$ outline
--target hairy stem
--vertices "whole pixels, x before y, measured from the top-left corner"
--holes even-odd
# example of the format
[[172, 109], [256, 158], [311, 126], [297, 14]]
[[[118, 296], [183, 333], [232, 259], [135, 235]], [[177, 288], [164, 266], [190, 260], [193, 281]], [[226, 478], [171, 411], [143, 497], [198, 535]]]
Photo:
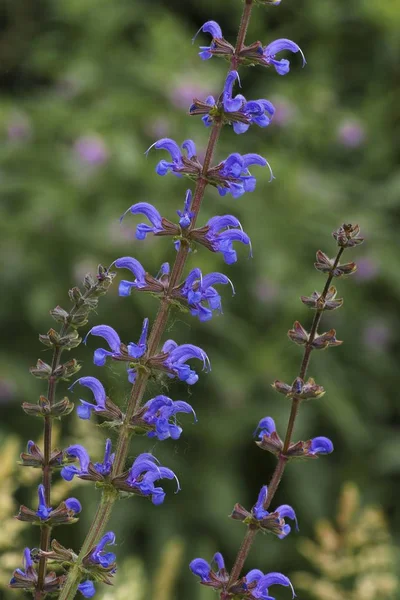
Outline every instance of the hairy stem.
[[[286, 431], [284, 445], [268, 487], [268, 495], [264, 506], [267, 511], [275, 495], [283, 476], [288, 459], [286, 453], [290, 445], [293, 432], [301, 401], [299, 397], [294, 397], [292, 401], [291, 410]], [[232, 585], [239, 577], [258, 530], [252, 530], [248, 528], [244, 540], [236, 558], [234, 565], [232, 569], [228, 586]], [[312, 343], [317, 335], [317, 331], [324, 309], [316, 310], [313, 320], [307, 345], [305, 347], [299, 373], [299, 378], [304, 379], [309, 365], [312, 349]], [[328, 277], [321, 296], [322, 300], [325, 300], [327, 294], [333, 278], [333, 272], [339, 263], [344, 248], [340, 248], [335, 259], [333, 267]]]
[[236, 582], [239, 577], [249, 552], [257, 533], [257, 529], [253, 529], [247, 528], [247, 530], [244, 538], [238, 553], [233, 567], [231, 571], [230, 579], [230, 583]]
[[74, 566], [70, 571], [67, 579], [60, 595], [59, 600], [66, 598], [74, 598], [82, 575], [80, 569], [81, 564], [84, 557], [95, 544], [104, 531], [112, 511], [114, 503], [117, 497], [116, 495], [108, 495], [104, 492], [86, 538], [82, 547], [77, 561]]
[[236, 42], [234, 54], [232, 58], [231, 65], [232, 70], [236, 70], [238, 66], [239, 62], [239, 54], [243, 48], [247, 31], [250, 21], [253, 5], [253, 0], [245, 0], [245, 2], [242, 14], [240, 25]]
[[[42, 469], [42, 483], [44, 487], [46, 503], [50, 507], [51, 499], [51, 481], [52, 469], [50, 463], [52, 448], [52, 417], [45, 417], [44, 422], [44, 446], [43, 453], [44, 459]], [[54, 403], [57, 383], [54, 373], [60, 363], [62, 349], [58, 346], [54, 348], [52, 362], [52, 374], [49, 378], [48, 383], [47, 398], [51, 407]], [[43, 587], [46, 574], [46, 563], [47, 561], [45, 557], [40, 558], [38, 570], [38, 579], [34, 597], [37, 600], [41, 600], [44, 596]], [[51, 528], [45, 524], [41, 526], [40, 537], [40, 550], [47, 552], [49, 548], [51, 533]], [[63, 326], [61, 335], [65, 334]]]
[[[51, 506], [51, 484], [52, 468], [50, 464], [52, 449], [52, 417], [48, 416], [44, 418], [44, 444], [43, 453], [44, 459], [42, 469], [42, 484], [44, 485], [46, 505]], [[51, 374], [48, 381], [47, 398], [51, 407], [54, 404], [58, 379], [53, 375], [60, 364], [63, 348], [59, 346], [54, 346], [51, 368]], [[92, 293], [97, 286], [96, 285], [86, 291], [79, 301], [74, 305], [64, 323], [60, 329], [60, 338], [67, 334], [74, 316], [81, 307], [83, 303]], [[34, 595], [34, 600], [41, 600], [46, 594], [43, 589], [46, 573], [46, 565], [47, 561], [46, 557], [42, 556], [39, 561], [38, 572], [38, 579]], [[41, 526], [40, 539], [40, 550], [47, 552], [49, 549], [52, 528], [45, 524]]]

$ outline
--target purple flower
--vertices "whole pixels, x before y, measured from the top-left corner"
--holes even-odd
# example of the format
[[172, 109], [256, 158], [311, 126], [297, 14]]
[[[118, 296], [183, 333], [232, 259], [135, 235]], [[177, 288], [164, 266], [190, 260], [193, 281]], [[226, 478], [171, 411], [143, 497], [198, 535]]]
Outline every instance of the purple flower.
[[[186, 363], [189, 359], [195, 358], [201, 360], [203, 364], [203, 369], [208, 373], [211, 369], [209, 358], [206, 353], [200, 348], [191, 344], [178, 345], [174, 340], [167, 340], [161, 350], [169, 355], [164, 362], [164, 366], [175, 373], [175, 374], [180, 380], [185, 382], [189, 385], [192, 385], [198, 381], [198, 376], [196, 372], [189, 367]], [[172, 373], [170, 376], [173, 377]]]
[[205, 236], [206, 240], [210, 243], [212, 251], [222, 253], [224, 260], [227, 264], [234, 264], [237, 260], [237, 254], [233, 247], [233, 242], [238, 242], [251, 246], [250, 239], [247, 234], [243, 231], [240, 221], [232, 215], [214, 216], [205, 224], [210, 228]]
[[212, 37], [212, 41], [210, 46], [200, 46], [201, 51], [199, 55], [203, 60], [207, 60], [213, 57], [212, 51], [217, 47], [214, 40], [219, 39], [223, 39], [222, 31], [219, 25], [214, 21], [208, 21], [200, 28], [194, 37], [192, 41], [193, 43], [200, 31], [205, 33], [209, 33]]
[[308, 456], [314, 456], [320, 454], [327, 454], [332, 453], [334, 449], [333, 444], [330, 439], [325, 437], [322, 436], [311, 439], [311, 446], [308, 452]]
[[155, 437], [159, 440], [162, 441], [170, 437], [175, 440], [179, 438], [182, 432], [182, 428], [177, 425], [176, 418], [177, 413], [181, 412], [186, 413], [192, 413], [197, 421], [193, 408], [187, 403], [183, 401], [173, 401], [165, 395], [158, 395], [144, 404], [145, 413], [143, 419], [146, 423], [154, 427], [154, 430], [147, 433], [148, 437]]
[[[288, 505], [281, 505], [272, 512], [277, 513], [278, 519], [277, 517], [276, 528], [278, 532], [278, 538], [283, 539], [291, 532], [291, 526], [285, 523], [284, 518], [288, 518], [294, 520], [296, 525], [296, 529], [298, 530], [297, 518], [294, 509]], [[252, 510], [252, 514], [257, 520], [262, 521], [272, 513], [264, 509], [265, 504], [268, 496], [268, 488], [266, 485], [261, 488], [257, 501]]]
[[190, 307], [190, 311], [193, 316], [197, 316], [202, 323], [212, 318], [213, 311], [222, 312], [221, 300], [220, 296], [213, 286], [217, 284], [230, 284], [232, 288], [233, 294], [235, 293], [233, 285], [230, 279], [221, 273], [211, 273], [203, 277], [200, 268], [195, 268], [190, 272], [181, 289], [180, 293], [187, 301]]
[[192, 194], [191, 190], [187, 190], [184, 205], [183, 211], [178, 210], [176, 211], [179, 217], [180, 217], [179, 221], [179, 225], [184, 229], [189, 227], [193, 218], [196, 214], [190, 210], [192, 201]]
[[216, 186], [221, 196], [225, 196], [227, 193], [231, 193], [234, 198], [238, 198], [246, 192], [251, 192], [255, 190], [256, 184], [256, 179], [251, 174], [248, 167], [252, 165], [264, 166], [268, 166], [270, 173], [270, 182], [274, 179], [271, 167], [266, 159], [257, 154], [252, 153], [243, 155], [243, 156], [238, 153], [233, 153], [224, 161], [218, 165], [219, 175], [222, 180], [220, 184]]
[[168, 277], [170, 270], [169, 263], [163, 263], [161, 266], [160, 271], [156, 278], [148, 277], [146, 272], [141, 264], [135, 259], [131, 257], [122, 257], [113, 263], [118, 268], [123, 268], [128, 269], [135, 275], [135, 281], [122, 280], [119, 285], [119, 296], [129, 296], [132, 289], [156, 292], [163, 292], [168, 282]]
[[[269, 125], [274, 114], [275, 110], [271, 102], [263, 99], [247, 102], [246, 98], [240, 94], [233, 97], [233, 86], [236, 79], [239, 81], [239, 75], [237, 71], [230, 71], [227, 77], [222, 95], [222, 107], [225, 114], [225, 118], [231, 122], [235, 133], [240, 134], [246, 132], [252, 123], [265, 127]], [[211, 111], [215, 109], [218, 112], [219, 107], [213, 96], [209, 96], [204, 103], [195, 100], [189, 110], [189, 114], [202, 115], [202, 120], [207, 127], [213, 124], [213, 119]]]
[[261, 419], [254, 433], [254, 436], [258, 435], [258, 438], [261, 439], [265, 436], [270, 437], [273, 432], [276, 432], [276, 428], [274, 420], [270, 417], [266, 417], [262, 419]]
[[[96, 349], [94, 353], [94, 364], [98, 366], [104, 366], [107, 356], [115, 360], [122, 360], [129, 361], [129, 358], [138, 359], [144, 355], [147, 349], [148, 319], [144, 318], [141, 335], [137, 344], [132, 342], [127, 345], [127, 356], [123, 355], [121, 349], [121, 341], [116, 331], [109, 326], [105, 325], [96, 326], [91, 329], [86, 336], [84, 341], [85, 343], [90, 334], [104, 338], [110, 347], [110, 351], [100, 348]], [[130, 383], [134, 383], [136, 376], [136, 372], [134, 368], [128, 368], [128, 379]]]
[[271, 595], [270, 597], [268, 588], [273, 585], [280, 585], [291, 588], [294, 599], [295, 595], [294, 590], [290, 581], [287, 577], [280, 573], [273, 572], [265, 575], [258, 569], [253, 569], [245, 577], [245, 586], [249, 591], [252, 597], [261, 600], [275, 600]]
[[105, 534], [98, 543], [89, 555], [85, 560], [85, 564], [99, 565], [105, 569], [107, 569], [115, 563], [116, 559], [116, 555], [111, 552], [105, 552], [104, 549], [106, 545], [115, 545], [115, 534], [110, 531]]
[[[38, 496], [39, 500], [38, 507], [36, 514], [40, 519], [44, 521], [52, 516], [53, 508], [47, 506], [45, 495], [45, 488], [41, 483], [38, 487]], [[66, 508], [76, 514], [81, 512], [82, 508], [80, 502], [75, 498], [72, 497], [65, 500], [65, 504]]]
[[108, 160], [109, 154], [104, 142], [99, 136], [85, 136], [78, 139], [75, 144], [74, 149], [82, 161], [92, 166], [99, 166], [103, 164]]
[[77, 410], [78, 416], [82, 419], [90, 419], [92, 411], [99, 412], [106, 410], [105, 401], [106, 403], [106, 394], [102, 383], [96, 378], [88, 376], [80, 378], [71, 385], [69, 389], [72, 389], [78, 382], [80, 386], [88, 387], [92, 391], [96, 404], [90, 403], [80, 398], [81, 405]]
[[[79, 463], [79, 467], [75, 465], [66, 465], [61, 471], [61, 477], [67, 481], [71, 481], [75, 475], [79, 477], [85, 476], [89, 474], [89, 466], [91, 463], [88, 453], [84, 447], [80, 445], [72, 445], [65, 450], [65, 455], [68, 457], [74, 457], [78, 459]], [[110, 453], [112, 445], [110, 439], [106, 440], [104, 459], [102, 463], [96, 463], [92, 466], [97, 473], [102, 476], [108, 476], [111, 472], [115, 455]]]
[[144, 223], [139, 224], [136, 229], [136, 237], [138, 240], [142, 240], [146, 238], [147, 234], [151, 232], [155, 234], [163, 230], [162, 221], [162, 217], [156, 208], [152, 205], [146, 202], [140, 202], [133, 205], [121, 216], [120, 221], [122, 221], [128, 212], [135, 214], [141, 214], [145, 215], [152, 225], [150, 226]]
[[86, 598], [90, 598], [94, 596], [96, 591], [95, 588], [94, 584], [91, 580], [87, 580], [81, 583], [80, 583], [78, 587], [78, 591]]
[[[21, 577], [29, 579], [33, 577], [35, 582], [36, 577], [36, 573], [33, 567], [33, 562], [31, 556], [31, 552], [29, 548], [25, 548], [23, 552], [23, 570], [18, 568], [15, 572], [17, 574]], [[17, 582], [16, 576], [13, 576], [8, 584], [13, 587]]]
[[161, 487], [155, 487], [154, 482], [160, 479], [175, 479], [178, 485], [177, 492], [180, 490], [179, 482], [173, 471], [165, 467], [160, 466], [152, 454], [144, 453], [138, 456], [134, 462], [125, 481], [133, 493], [146, 497], [151, 497], [153, 505], [159, 505], [163, 503], [166, 494]]
[[52, 508], [47, 506], [45, 498], [45, 489], [44, 487], [41, 483], [38, 488], [38, 496], [39, 500], [38, 507], [36, 514], [41, 520], [46, 520], [49, 516], [53, 509]]
[[290, 40], [282, 38], [272, 42], [263, 49], [262, 53], [264, 60], [267, 65], [272, 65], [280, 75], [286, 75], [290, 69], [290, 62], [286, 59], [276, 60], [275, 56], [280, 52], [286, 50], [295, 53], [300, 52], [303, 60], [303, 67], [305, 66], [306, 62], [304, 55], [300, 48], [297, 44]]
[[[170, 171], [176, 175], [180, 176], [185, 170], [185, 165], [184, 163], [185, 159], [180, 148], [176, 142], [169, 138], [162, 138], [152, 145], [146, 152], [146, 154], [153, 148], [166, 150], [171, 156], [171, 161], [161, 160], [156, 167], [157, 174], [164, 176]], [[187, 157], [189, 160], [195, 158], [197, 154], [195, 143], [191, 140], [187, 140], [182, 143], [181, 147], [186, 151]]]
[[[205, 560], [201, 558], [197, 558], [191, 561], [189, 567], [193, 574], [199, 576], [202, 584], [210, 585], [215, 588], [221, 588], [228, 580], [228, 576], [222, 554], [217, 551], [212, 560], [211, 565]], [[213, 562], [215, 565], [215, 571], [213, 568]]]

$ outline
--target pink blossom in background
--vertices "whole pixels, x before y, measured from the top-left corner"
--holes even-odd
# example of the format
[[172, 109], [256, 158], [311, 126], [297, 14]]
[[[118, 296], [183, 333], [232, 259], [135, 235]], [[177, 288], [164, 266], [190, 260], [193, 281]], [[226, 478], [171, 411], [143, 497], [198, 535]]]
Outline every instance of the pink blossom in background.
[[0, 403], [7, 403], [13, 400], [16, 394], [16, 385], [14, 381], [5, 379], [0, 379]]
[[372, 259], [367, 257], [363, 257], [357, 260], [357, 270], [353, 276], [357, 281], [367, 281], [371, 280], [375, 278], [379, 272], [379, 267], [377, 263]]
[[363, 334], [364, 343], [372, 349], [376, 351], [385, 351], [390, 342], [391, 338], [391, 328], [387, 324], [382, 321], [377, 320], [375, 321], [371, 321], [370, 324], [365, 327]]
[[74, 149], [76, 153], [82, 161], [92, 166], [99, 166], [107, 162], [109, 155], [108, 150], [102, 138], [95, 135], [91, 135], [78, 138], [74, 145]]
[[[108, 237], [113, 246], [117, 247], [120, 246], [125, 246], [128, 241], [132, 243], [136, 243], [135, 232], [136, 228], [136, 224], [128, 225], [129, 218], [120, 223], [118, 218], [109, 223], [108, 233]], [[150, 236], [150, 244], [152, 238]]]
[[188, 110], [194, 98], [197, 98], [201, 100], [206, 100], [204, 99], [212, 93], [210, 92], [209, 85], [203, 85], [194, 79], [193, 75], [190, 75], [177, 82], [176, 85], [170, 88], [169, 97], [173, 105], [180, 109], [186, 109]]
[[29, 140], [32, 136], [32, 129], [30, 121], [26, 115], [20, 114], [14, 114], [11, 118], [7, 126], [7, 134], [9, 141], [14, 142], [24, 142]]
[[365, 129], [362, 124], [358, 121], [354, 119], [348, 119], [343, 121], [339, 126], [337, 132], [337, 138], [339, 142], [345, 146], [350, 148], [354, 148], [358, 147], [364, 143], [366, 138], [366, 134]]
[[254, 287], [254, 291], [255, 295], [260, 302], [267, 304], [274, 302], [279, 295], [279, 287], [275, 283], [271, 281], [266, 278], [260, 278], [256, 283]]
[[281, 97], [275, 97], [270, 99], [275, 108], [275, 113], [272, 120], [272, 124], [276, 125], [280, 127], [284, 127], [290, 124], [294, 119], [296, 115], [296, 106], [292, 102], [285, 98]]
[[146, 124], [146, 130], [148, 134], [151, 138], [160, 139], [158, 138], [170, 137], [168, 136], [170, 129], [170, 124], [169, 120], [164, 118], [160, 117], [151, 122]]

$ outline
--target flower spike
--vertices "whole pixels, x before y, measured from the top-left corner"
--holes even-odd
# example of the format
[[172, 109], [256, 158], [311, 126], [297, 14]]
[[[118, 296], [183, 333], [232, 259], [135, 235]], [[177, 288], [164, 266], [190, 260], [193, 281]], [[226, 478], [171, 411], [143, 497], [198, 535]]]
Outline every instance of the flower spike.
[[163, 503], [166, 495], [163, 488], [154, 486], [155, 481], [162, 479], [175, 479], [177, 483], [177, 493], [180, 489], [179, 481], [173, 471], [160, 465], [153, 455], [147, 453], [143, 453], [138, 456], [127, 474], [126, 473], [113, 479], [113, 485], [119, 489], [138, 495], [149, 498], [155, 506]]
[[196, 422], [196, 415], [191, 405], [183, 401], [173, 401], [166, 396], [158, 395], [143, 405], [144, 412], [143, 419], [144, 423], [152, 428], [147, 434], [148, 437], [156, 437], [160, 442], [170, 437], [175, 440], [179, 438], [182, 432], [182, 428], [177, 424], [176, 417], [177, 413], [193, 413]]

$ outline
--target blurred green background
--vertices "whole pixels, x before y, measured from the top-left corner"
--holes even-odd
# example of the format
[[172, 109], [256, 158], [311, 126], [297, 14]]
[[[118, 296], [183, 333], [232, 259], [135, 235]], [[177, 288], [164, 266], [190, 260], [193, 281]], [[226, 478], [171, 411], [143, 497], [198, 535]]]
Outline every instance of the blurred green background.
[[[313, 355], [310, 373], [328, 392], [321, 401], [304, 405], [295, 433], [302, 439], [325, 434], [336, 444], [334, 454], [321, 460], [290, 464], [274, 504], [289, 503], [297, 510], [302, 535], [310, 535], [316, 518], [332, 516], [343, 480], [352, 480], [359, 486], [364, 502], [382, 504], [395, 537], [400, 535], [397, 501], [400, 488], [399, 386], [400, 206], [399, 142], [400, 138], [399, 0], [350, 0], [283, 0], [281, 7], [256, 7], [247, 40], [267, 43], [282, 36], [294, 40], [303, 50], [309, 64], [302, 70], [300, 56], [290, 55], [292, 69], [285, 78], [260, 67], [241, 71], [242, 91], [248, 99], [268, 98], [278, 109], [273, 124], [267, 129], [254, 128], [240, 137], [226, 126], [216, 154], [218, 162], [234, 151], [259, 153], [269, 159], [277, 179], [269, 184], [267, 171], [256, 167], [257, 191], [236, 200], [208, 188], [198, 224], [215, 214], [234, 213], [252, 239], [254, 259], [248, 260], [246, 249], [238, 248], [239, 261], [231, 267], [203, 248], [191, 256], [189, 266], [226, 272], [235, 284], [236, 296], [223, 289], [224, 314], [203, 325], [188, 315], [175, 314], [166, 337], [202, 346], [210, 356], [213, 371], [188, 390], [183, 383], [169, 385], [169, 396], [192, 402], [200, 421], [195, 426], [188, 415], [183, 417], [184, 433], [178, 442], [137, 439], [130, 454], [151, 450], [180, 476], [182, 491], [174, 496], [172, 483], [162, 508], [138, 499], [121, 502], [110, 523], [118, 538], [118, 558], [132, 555], [143, 560], [143, 577], [152, 580], [166, 544], [177, 535], [183, 544], [182, 563], [172, 598], [202, 600], [212, 595], [192, 578], [186, 565], [195, 556], [209, 558], [219, 549], [231, 566], [245, 529], [227, 518], [235, 502], [251, 507], [262, 484], [268, 483], [275, 460], [255, 446], [251, 435], [260, 418], [271, 414], [283, 434], [290, 404], [269, 386], [276, 377], [290, 383], [297, 374], [302, 353], [285, 335], [297, 318], [307, 327], [313, 315], [298, 299], [323, 286], [324, 279], [312, 266], [316, 249], [335, 254], [331, 232], [344, 222], [359, 223], [367, 242], [347, 256], [360, 265], [357, 274], [336, 283], [345, 308], [324, 317], [323, 330], [336, 327], [343, 346]], [[242, 6], [239, 0], [166, 1], [110, 0], [2, 0], [0, 51], [0, 214], [2, 351], [0, 357], [0, 438], [3, 448], [12, 434], [19, 437], [20, 450], [28, 439], [40, 439], [40, 423], [21, 413], [21, 401], [34, 402], [46, 388], [27, 373], [38, 357], [50, 358], [36, 337], [53, 325], [48, 311], [58, 304], [68, 307], [67, 291], [100, 262], [106, 266], [120, 256], [133, 255], [154, 275], [162, 262], [175, 259], [171, 241], [157, 237], [140, 243], [133, 237], [137, 219], [129, 216], [121, 227], [118, 218], [131, 204], [144, 200], [155, 204], [163, 215], [174, 220], [176, 210], [182, 208], [187, 182], [171, 176], [160, 178], [153, 170], [164, 154], [153, 150], [146, 159], [144, 152], [159, 137], [194, 138], [200, 152], [205, 148], [208, 132], [199, 119], [185, 114], [193, 98], [220, 93], [227, 65], [217, 58], [203, 63], [197, 55], [199, 44], [208, 44], [209, 36], [200, 35], [193, 47], [190, 38], [207, 19], [218, 20], [228, 41], [234, 41]], [[91, 325], [106, 323], [116, 328], [125, 342], [138, 340], [143, 316], [155, 317], [157, 301], [141, 294], [119, 299], [115, 284], [92, 317]], [[246, 566], [289, 574], [308, 565], [297, 550], [298, 536], [292, 535], [284, 541], [259, 536]], [[129, 389], [123, 370], [112, 364], [100, 370], [91, 363], [95, 339], [72, 353], [83, 363], [82, 374], [101, 377], [111, 398], [123, 404]], [[79, 548], [99, 498], [88, 482], [73, 490], [85, 506], [79, 525], [59, 530], [59, 541]], [[77, 420], [73, 416], [63, 422], [62, 444], [87, 440], [100, 458], [105, 433], [92, 422], [81, 423], [77, 440]], [[16, 547], [37, 545], [37, 529], [22, 527]], [[32, 502], [32, 488], [23, 482], [14, 485], [17, 502]], [[275, 589], [278, 598], [289, 598], [288, 591]], [[149, 387], [146, 400], [160, 391]]]

